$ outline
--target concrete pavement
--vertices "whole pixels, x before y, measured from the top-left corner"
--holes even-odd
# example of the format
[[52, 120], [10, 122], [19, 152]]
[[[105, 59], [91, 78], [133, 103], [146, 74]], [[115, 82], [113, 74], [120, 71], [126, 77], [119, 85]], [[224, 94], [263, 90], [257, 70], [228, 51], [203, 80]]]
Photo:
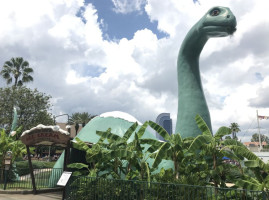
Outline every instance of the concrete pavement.
[[53, 192], [51, 193], [44, 193], [35, 195], [31, 194], [0, 194], [0, 200], [58, 200], [62, 199], [62, 192]]

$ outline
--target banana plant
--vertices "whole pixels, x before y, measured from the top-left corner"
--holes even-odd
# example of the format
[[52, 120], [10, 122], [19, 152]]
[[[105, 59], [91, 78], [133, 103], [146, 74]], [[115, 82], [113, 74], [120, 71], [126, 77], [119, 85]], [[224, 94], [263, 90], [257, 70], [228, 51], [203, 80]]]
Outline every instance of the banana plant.
[[[124, 133], [125, 134], [121, 137], [108, 131], [104, 132], [97, 132], [101, 137], [104, 141], [108, 140], [108, 144], [106, 147], [109, 151], [110, 158], [107, 163], [113, 163], [115, 174], [119, 171], [124, 173], [126, 179], [134, 179], [138, 177], [140, 181], [141, 180], [146, 180], [150, 181], [150, 177], [151, 171], [148, 164], [147, 160], [148, 156], [143, 153], [144, 148], [140, 141], [140, 140], [144, 133], [148, 125], [148, 122], [145, 122], [139, 129], [136, 133], [136, 130], [139, 124], [135, 123]], [[133, 136], [132, 141], [130, 138]]]
[[[150, 181], [150, 172], [149, 165], [147, 162], [147, 157], [143, 154], [144, 146], [140, 143], [140, 139], [143, 135], [148, 125], [147, 122], [141, 126], [137, 133], [135, 132], [139, 124], [135, 123], [124, 133], [122, 137], [116, 134], [112, 133], [110, 128], [106, 131], [97, 131], [96, 134], [100, 136], [99, 141], [90, 148], [82, 141], [76, 138], [76, 143], [74, 143], [74, 147], [78, 149], [86, 152], [86, 162], [93, 164], [93, 169], [96, 173], [96, 175], [108, 176], [111, 175], [115, 178], [121, 178], [122, 175], [129, 179], [133, 179], [137, 177], [141, 180], [146, 180]], [[75, 165], [69, 165], [74, 168], [79, 167], [85, 168], [85, 165], [73, 164]], [[134, 137], [131, 139], [132, 135]]]
[[234, 153], [230, 156], [232, 160], [237, 160], [239, 164], [239, 168], [241, 168], [240, 162], [241, 163], [242, 162], [247, 169], [249, 169], [253, 172], [254, 176], [251, 176], [246, 173], [245, 172], [244, 174], [242, 169], [241, 177], [235, 181], [235, 185], [242, 188], [250, 190], [268, 191], [269, 189], [269, 163], [265, 163], [257, 156], [246, 147], [244, 145], [236, 143], [237, 142], [233, 141], [228, 140], [227, 142], [226, 140], [225, 146], [222, 150], [228, 149]]
[[225, 173], [227, 169], [228, 165], [225, 168], [223, 162], [222, 158], [225, 156], [221, 150], [222, 146], [222, 142], [221, 138], [226, 135], [229, 135], [231, 132], [230, 128], [224, 126], [219, 128], [215, 135], [212, 134], [206, 123], [202, 118], [200, 115], [196, 115], [195, 119], [198, 126], [202, 133], [202, 134], [196, 137], [193, 141], [189, 148], [189, 152], [203, 153], [205, 155], [205, 159], [207, 159], [207, 163], [211, 161], [211, 170], [209, 171], [215, 187], [218, 187], [219, 183], [223, 186], [225, 185], [224, 181], [225, 177]]
[[159, 134], [163, 137], [165, 141], [161, 141], [153, 139], [141, 139], [142, 144], [149, 144], [150, 146], [147, 151], [151, 154], [150, 157], [154, 159], [154, 161], [152, 165], [153, 168], [157, 168], [160, 163], [161, 163], [163, 159], [170, 160], [172, 160], [174, 165], [174, 176], [177, 180], [179, 177], [179, 168], [181, 163], [184, 158], [184, 154], [186, 153], [186, 147], [184, 141], [181, 137], [180, 134], [173, 134], [169, 135], [167, 131], [162, 127], [156, 123], [152, 121], [148, 121], [149, 125], [152, 128]]

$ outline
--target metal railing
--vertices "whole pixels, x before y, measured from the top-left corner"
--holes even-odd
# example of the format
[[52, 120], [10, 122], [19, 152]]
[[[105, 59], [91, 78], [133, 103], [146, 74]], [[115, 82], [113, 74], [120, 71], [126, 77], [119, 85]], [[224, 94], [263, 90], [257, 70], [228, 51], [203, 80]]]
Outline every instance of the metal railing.
[[198, 186], [177, 184], [149, 182], [120, 180], [99, 178], [85, 177], [77, 177], [73, 176], [70, 179], [66, 187], [66, 196], [65, 194], [67, 200], [110, 200], [251, 200], [265, 200], [269, 199], [269, 193], [262, 191], [252, 191], [239, 189], [223, 188], [218, 188], [202, 186]]
[[[13, 190], [32, 189], [32, 180], [29, 172], [29, 168], [25, 168], [27, 169], [22, 169], [5, 171], [4, 169], [0, 169], [0, 189]], [[64, 169], [58, 168], [60, 169], [50, 168], [46, 168], [42, 169], [34, 169], [34, 173], [36, 188], [39, 189], [49, 188], [56, 187], [54, 183], [56, 178], [57, 180], [61, 175]]]

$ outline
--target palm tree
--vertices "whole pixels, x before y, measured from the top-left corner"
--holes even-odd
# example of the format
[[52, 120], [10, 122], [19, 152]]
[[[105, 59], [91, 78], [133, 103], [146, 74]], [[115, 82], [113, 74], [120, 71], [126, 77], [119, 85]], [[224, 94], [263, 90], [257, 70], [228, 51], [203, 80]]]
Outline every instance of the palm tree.
[[33, 71], [33, 70], [29, 65], [28, 61], [25, 61], [22, 57], [19, 57], [15, 58], [11, 58], [11, 60], [5, 62], [3, 68], [0, 73], [4, 79], [6, 79], [7, 84], [11, 84], [14, 77], [14, 86], [22, 86], [24, 82], [25, 83], [33, 81], [33, 77], [29, 74], [34, 72]]
[[82, 124], [82, 127], [84, 127], [90, 120], [96, 116], [97, 115], [92, 115], [87, 112], [83, 112], [82, 114], [81, 112], [79, 117]]
[[73, 113], [69, 119], [68, 124], [72, 124], [71, 125], [75, 124], [75, 128], [76, 134], [76, 136], [78, 131], [79, 127], [80, 122], [81, 124], [80, 113], [76, 112], [77, 113]]
[[237, 133], [242, 130], [239, 129], [239, 125], [236, 123], [231, 123], [230, 127], [229, 127], [231, 130], [232, 134], [232, 138], [235, 139], [237, 138], [236, 133]]
[[77, 113], [73, 113], [69, 119], [68, 123], [72, 125], [75, 124], [76, 136], [80, 125], [81, 124], [83, 128], [90, 120], [96, 116], [97, 115], [92, 115], [87, 112], [82, 112], [84, 113], [75, 112]]

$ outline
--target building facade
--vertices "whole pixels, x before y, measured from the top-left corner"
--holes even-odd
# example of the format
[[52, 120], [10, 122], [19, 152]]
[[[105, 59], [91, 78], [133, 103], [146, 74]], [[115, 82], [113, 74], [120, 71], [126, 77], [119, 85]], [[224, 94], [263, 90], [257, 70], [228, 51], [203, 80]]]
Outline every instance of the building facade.
[[[161, 113], [161, 115], [160, 113], [156, 119], [156, 123], [163, 127], [169, 134], [170, 135], [171, 135], [173, 131], [172, 130], [172, 119], [170, 117], [170, 113]], [[164, 140], [157, 132], [156, 134], [156, 138], [160, 140]]]

